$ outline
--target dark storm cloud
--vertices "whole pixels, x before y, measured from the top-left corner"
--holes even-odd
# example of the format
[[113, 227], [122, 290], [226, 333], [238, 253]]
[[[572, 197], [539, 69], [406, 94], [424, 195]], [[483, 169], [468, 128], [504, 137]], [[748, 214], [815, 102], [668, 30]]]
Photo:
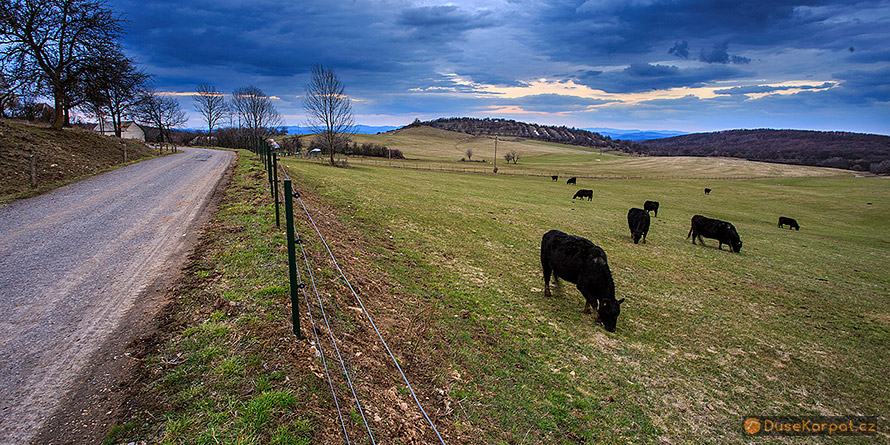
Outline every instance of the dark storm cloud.
[[830, 88], [836, 85], [836, 83], [830, 82], [826, 82], [820, 85], [785, 86], [755, 85], [739, 87], [735, 87], [727, 89], [715, 90], [713, 93], [723, 95], [744, 95], [770, 93], [791, 90], [791, 89], [806, 90], [825, 89]]
[[671, 65], [640, 63], [633, 63], [622, 71], [605, 73], [601, 75], [586, 78], [578, 76], [579, 83], [611, 93], [634, 93], [681, 87], [701, 87], [712, 81], [736, 79], [747, 76], [752, 73], [732, 67], [720, 65], [684, 69]]
[[[694, 48], [693, 39], [698, 41], [698, 50], [708, 54], [713, 50], [700, 42], [730, 41], [735, 45], [762, 47], [829, 48], [837, 45], [838, 41], [852, 39], [866, 31], [863, 27], [874, 26], [876, 32], [886, 36], [886, 31], [877, 31], [878, 25], [870, 25], [850, 20], [832, 20], [839, 11], [850, 11], [850, 3], [834, 0], [801, 2], [781, 0], [765, 2], [758, 0], [725, 1], [695, 0], [629, 2], [592, 1], [533, 2], [527, 7], [537, 7], [532, 29], [540, 40], [557, 49], [553, 54], [562, 59], [575, 59], [579, 57], [619, 57], [650, 52], [654, 49], [675, 46], [674, 54], [683, 59], [683, 41], [687, 42], [690, 51]], [[869, 8], [887, 4], [880, 0], [868, 0], [856, 3], [856, 8]]]
[[883, 103], [886, 105], [890, 102], [890, 67], [883, 67], [885, 68], [872, 70], [853, 70], [837, 73], [831, 76], [841, 82], [837, 91], [833, 91], [833, 96], [845, 103], [854, 104], [862, 104]]
[[[480, 3], [467, 1], [361, 0], [338, 2], [319, 0], [244, 2], [240, 0], [118, 0], [110, 5], [128, 20], [124, 49], [154, 75], [159, 90], [188, 91], [200, 82], [212, 82], [224, 92], [251, 83], [282, 99], [283, 114], [300, 115], [299, 99], [312, 65], [319, 63], [334, 67], [346, 84], [348, 95], [362, 99], [354, 103], [357, 111], [371, 115], [433, 112], [456, 117], [507, 104], [495, 94], [482, 94], [475, 84], [530, 88], [536, 79], [567, 80], [611, 93], [636, 93], [670, 88], [714, 86], [714, 82], [732, 80], [743, 87], [721, 89], [719, 97], [698, 102], [700, 114], [729, 120], [735, 117], [723, 110], [774, 116], [774, 109], [757, 109], [758, 104], [775, 103], [796, 111], [802, 121], [819, 104], [852, 105], [875, 115], [887, 111], [886, 73], [890, 59], [886, 43], [890, 38], [890, 3], [886, 0], [857, 0], [854, 4], [840, 0], [771, 1], [657, 0], [516, 0]], [[532, 93], [526, 99], [508, 104], [549, 113], [570, 111], [594, 104]], [[828, 66], [837, 84], [826, 90], [799, 88], [797, 94], [774, 94], [753, 101], [746, 95], [783, 92], [765, 84], [811, 80], [815, 85], [832, 78]], [[646, 116], [656, 116], [659, 105], [670, 111], [678, 102], [645, 105]], [[618, 109], [617, 105], [598, 109], [599, 116]]]
[[702, 51], [699, 58], [700, 61], [708, 63], [715, 63], [726, 64], [730, 63], [735, 64], [747, 64], [752, 60], [745, 57], [734, 55], [730, 55], [728, 52], [728, 42], [719, 42], [713, 46], [713, 48], [709, 52]]
[[634, 63], [624, 70], [625, 73], [633, 77], [654, 77], [658, 78], [671, 77], [679, 76], [680, 72], [679, 68], [675, 66], [644, 64]]
[[853, 63], [870, 64], [890, 62], [890, 48], [875, 48], [877, 49], [862, 51], [856, 51], [851, 55], [844, 59], [848, 62]]
[[460, 52], [455, 43], [461, 41], [465, 32], [493, 25], [493, 21], [486, 12], [471, 14], [454, 7], [410, 8], [395, 12], [386, 5], [358, 2], [350, 3], [311, 1], [289, 3], [249, 2], [179, 2], [171, 1], [141, 2], [123, 0], [115, 5], [131, 23], [125, 43], [138, 58], [153, 65], [167, 67], [224, 66], [245, 74], [275, 77], [286, 77], [306, 74], [314, 63], [333, 65], [343, 71], [353, 70], [394, 73], [409, 76], [423, 64], [436, 62]]
[[415, 7], [403, 10], [399, 14], [395, 24], [413, 28], [419, 31], [434, 32], [433, 33], [463, 31], [490, 27], [494, 25], [489, 11], [485, 11], [475, 14], [471, 14], [462, 10], [456, 6], [428, 6], [424, 7]]
[[689, 55], [689, 47], [688, 42], [684, 40], [685, 41], [679, 41], [675, 42], [674, 46], [668, 50], [668, 54], [672, 54], [683, 59], [688, 59]]

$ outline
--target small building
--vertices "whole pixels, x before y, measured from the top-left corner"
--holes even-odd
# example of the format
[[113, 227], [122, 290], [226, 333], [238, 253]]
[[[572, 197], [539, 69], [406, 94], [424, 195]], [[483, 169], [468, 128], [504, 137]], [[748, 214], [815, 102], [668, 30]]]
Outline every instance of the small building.
[[[132, 121], [121, 121], [121, 138], [128, 139], [134, 139], [145, 143], [145, 132], [139, 125]], [[103, 122], [105, 123], [96, 124], [93, 130], [107, 136], [115, 136], [114, 127], [111, 122]]]
[[318, 157], [321, 153], [321, 149], [315, 148], [317, 149], [313, 149], [308, 152], [308, 157]]

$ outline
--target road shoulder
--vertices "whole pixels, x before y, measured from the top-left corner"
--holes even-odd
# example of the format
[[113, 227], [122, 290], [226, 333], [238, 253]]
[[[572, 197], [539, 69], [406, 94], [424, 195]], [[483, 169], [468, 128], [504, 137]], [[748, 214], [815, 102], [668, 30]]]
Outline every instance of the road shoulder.
[[229, 185], [237, 162], [236, 154], [217, 184], [211, 197], [201, 212], [195, 225], [199, 229], [186, 234], [186, 246], [192, 246], [177, 253], [169, 261], [170, 266], [164, 274], [156, 278], [137, 299], [141, 303], [130, 310], [110, 337], [91, 358], [88, 367], [82, 371], [73, 384], [73, 389], [62, 397], [60, 408], [51, 414], [31, 443], [75, 444], [88, 443], [101, 443], [112, 425], [116, 425], [118, 420], [126, 417], [137, 394], [132, 394], [131, 389], [140, 378], [138, 374], [140, 360], [151, 348], [152, 339], [156, 338], [163, 327], [166, 310], [171, 304], [170, 292], [182, 275], [183, 268], [187, 267], [206, 224], [213, 219]]

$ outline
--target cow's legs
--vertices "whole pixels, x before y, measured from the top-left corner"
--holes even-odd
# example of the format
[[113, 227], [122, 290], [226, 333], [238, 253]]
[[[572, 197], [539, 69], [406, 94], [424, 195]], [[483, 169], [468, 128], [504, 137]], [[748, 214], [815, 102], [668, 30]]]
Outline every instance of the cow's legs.
[[542, 265], [544, 277], [544, 293], [546, 297], [550, 297], [551, 293], [549, 287], [552, 270], [546, 262], [542, 261]]

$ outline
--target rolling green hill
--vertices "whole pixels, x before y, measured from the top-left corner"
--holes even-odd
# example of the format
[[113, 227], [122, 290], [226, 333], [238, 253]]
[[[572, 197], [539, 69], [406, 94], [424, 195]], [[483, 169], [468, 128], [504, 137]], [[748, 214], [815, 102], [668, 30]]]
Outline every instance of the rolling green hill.
[[[601, 177], [606, 178], [717, 178], [850, 176], [855, 173], [846, 170], [761, 162], [753, 162], [732, 158], [684, 156], [662, 157], [635, 156], [613, 151], [600, 152], [599, 148], [581, 147], [520, 138], [498, 139], [497, 148], [497, 163], [499, 174], [514, 175]], [[475, 136], [424, 126], [418, 126], [376, 135], [350, 135], [358, 143], [370, 142], [401, 150], [408, 159], [391, 161], [372, 158], [349, 157], [348, 162], [354, 165], [389, 165], [397, 167], [489, 173], [493, 170], [495, 155], [495, 140], [493, 136]], [[502, 156], [511, 150], [522, 155], [517, 164], [507, 163]], [[473, 150], [471, 160], [484, 162], [460, 162], [467, 157], [466, 150]]]

